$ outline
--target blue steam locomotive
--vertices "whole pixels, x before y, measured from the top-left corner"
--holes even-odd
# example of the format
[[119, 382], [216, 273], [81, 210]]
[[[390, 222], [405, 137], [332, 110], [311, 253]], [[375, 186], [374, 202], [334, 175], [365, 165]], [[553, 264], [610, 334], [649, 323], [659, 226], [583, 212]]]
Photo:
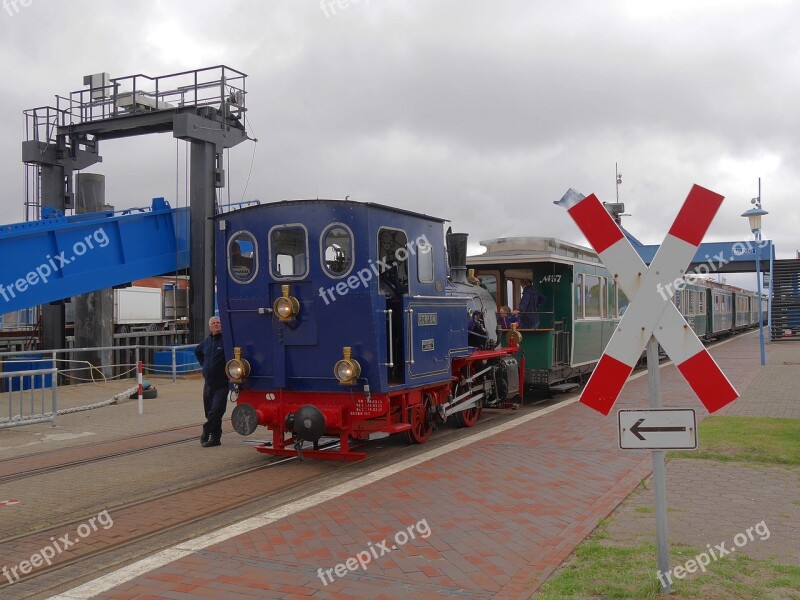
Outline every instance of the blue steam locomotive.
[[[297, 200], [252, 206], [216, 216], [216, 257], [219, 306], [226, 356], [231, 357], [226, 366], [237, 404], [230, 416], [235, 430], [244, 436], [253, 433], [260, 424], [273, 432], [272, 441], [256, 446], [258, 451], [273, 455], [355, 460], [366, 456], [352, 448], [351, 441], [403, 432], [411, 443], [427, 442], [436, 423], [452, 418], [465, 427], [476, 423], [484, 406], [501, 406], [521, 394], [524, 368], [515, 357], [522, 336], [515, 330], [509, 331], [502, 348], [496, 336], [496, 301], [488, 291], [466, 276], [466, 234], [445, 234], [443, 219], [376, 204], [334, 200]], [[338, 438], [338, 444], [321, 447], [322, 436]]]

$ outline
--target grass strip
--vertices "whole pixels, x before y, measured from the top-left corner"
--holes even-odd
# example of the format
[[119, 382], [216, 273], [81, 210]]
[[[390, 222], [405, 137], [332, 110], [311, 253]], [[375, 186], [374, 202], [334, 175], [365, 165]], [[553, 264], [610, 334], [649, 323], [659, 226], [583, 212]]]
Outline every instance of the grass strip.
[[759, 417], [720, 416], [706, 418], [698, 425], [698, 451], [669, 452], [669, 458], [708, 459], [730, 462], [745, 462], [791, 466], [800, 466], [800, 445], [797, 440], [800, 439], [800, 419], [763, 418]]
[[[656, 574], [656, 543], [647, 543], [632, 547], [608, 546], [602, 528], [579, 545], [574, 554], [540, 589], [532, 598], [537, 600], [574, 599], [630, 599], [661, 598], [660, 587]], [[794, 597], [800, 587], [800, 567], [785, 565], [739, 555], [734, 558], [725, 557], [710, 563], [704, 572], [698, 570], [682, 579], [673, 578], [671, 598], [728, 598], [745, 600]], [[702, 553], [697, 549], [681, 546], [670, 549], [671, 567], [680, 566]]]

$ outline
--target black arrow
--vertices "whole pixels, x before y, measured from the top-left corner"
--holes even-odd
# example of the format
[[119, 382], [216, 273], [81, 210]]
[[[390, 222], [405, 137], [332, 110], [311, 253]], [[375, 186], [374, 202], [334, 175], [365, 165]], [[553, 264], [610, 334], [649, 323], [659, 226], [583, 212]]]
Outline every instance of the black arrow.
[[631, 433], [641, 440], [646, 442], [646, 438], [641, 435], [640, 432], [684, 432], [688, 429], [685, 427], [641, 427], [641, 424], [644, 422], [645, 418], [640, 418], [630, 429]]

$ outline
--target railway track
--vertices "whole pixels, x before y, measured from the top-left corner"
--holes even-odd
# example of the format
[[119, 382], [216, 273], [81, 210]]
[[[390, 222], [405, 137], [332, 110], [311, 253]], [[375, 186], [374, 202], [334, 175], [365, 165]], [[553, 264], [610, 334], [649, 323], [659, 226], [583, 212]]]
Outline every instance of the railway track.
[[[0, 463], [0, 484], [18, 480], [23, 478], [50, 473], [63, 469], [86, 464], [94, 463], [119, 457], [197, 440], [197, 433], [202, 424], [171, 428], [137, 435], [119, 439], [48, 451], [5, 460]], [[228, 420], [224, 425], [223, 433], [233, 432]]]
[[[64, 539], [70, 546], [56, 552], [49, 565], [42, 565], [12, 583], [0, 578], [0, 596], [5, 598], [45, 597], [62, 589], [66, 583], [83, 579], [82, 575], [67, 574], [73, 570], [84, 571], [91, 577], [108, 566], [117, 566], [136, 554], [134, 548], [145, 546], [149, 554], [197, 532], [209, 518], [228, 523], [262, 511], [268, 506], [275, 506], [298, 499], [320, 489], [347, 474], [371, 470], [377, 464], [408, 457], [410, 448], [397, 439], [362, 443], [369, 447], [366, 460], [358, 462], [307, 461], [300, 463], [294, 458], [276, 458], [264, 464], [229, 473], [176, 490], [167, 490], [144, 499], [108, 507], [108, 516], [114, 523], [109, 528], [97, 527], [84, 537], [79, 536], [82, 527], [86, 532], [92, 513], [32, 532], [0, 539], [0, 564], [11, 568]], [[143, 451], [168, 451], [169, 446], [197, 439], [197, 427], [166, 430], [127, 439], [139, 441], [136, 448], [121, 449], [101, 444], [89, 445], [82, 449], [96, 453], [103, 447], [111, 450], [107, 456], [73, 457], [47, 467], [39, 467], [25, 476], [45, 475], [61, 468], [72, 467]], [[444, 427], [430, 443], [416, 447], [422, 452], [461, 435], [469, 435], [471, 430]], [[485, 411], [486, 416], [479, 424], [480, 429], [499, 418], [514, 418], [508, 411]], [[268, 476], [269, 471], [279, 472], [280, 476]], [[173, 436], [175, 439], [163, 439], [158, 436]], [[129, 558], [119, 558], [127, 553]], [[189, 430], [194, 434], [186, 437]]]
[[[48, 575], [81, 562], [124, 549], [133, 545], [199, 522], [207, 518], [262, 502], [276, 494], [290, 493], [316, 479], [351, 466], [347, 463], [304, 463], [301, 468], [283, 469], [280, 477], [266, 477], [263, 472], [297, 461], [291, 458], [277, 460], [177, 490], [164, 492], [149, 498], [120, 505], [106, 510], [111, 524], [107, 529], [95, 521], [95, 527], [89, 527], [92, 515], [68, 521], [30, 533], [13, 536], [0, 540], [0, 563], [11, 567], [49, 547], [57, 549], [50, 565], [43, 565], [12, 584], [5, 579], [0, 581], [0, 596], [11, 599], [17, 591], [22, 592], [21, 584], [48, 579]], [[48, 585], [37, 585], [37, 590], [42, 591]]]

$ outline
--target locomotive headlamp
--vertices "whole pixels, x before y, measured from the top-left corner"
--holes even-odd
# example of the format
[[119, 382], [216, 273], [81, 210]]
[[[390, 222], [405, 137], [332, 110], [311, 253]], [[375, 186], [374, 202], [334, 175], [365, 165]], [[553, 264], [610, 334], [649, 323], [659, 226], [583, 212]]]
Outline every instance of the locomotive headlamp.
[[343, 385], [354, 385], [361, 372], [360, 364], [356, 360], [351, 358], [351, 347], [343, 347], [343, 359], [338, 361], [335, 365], [334, 369], [334, 373], [338, 381]]
[[289, 285], [282, 285], [282, 296], [276, 299], [273, 305], [273, 313], [278, 316], [281, 321], [289, 321], [294, 320], [299, 313], [300, 308], [299, 301], [294, 297], [289, 295]]
[[235, 383], [239, 383], [250, 374], [250, 366], [249, 362], [241, 357], [242, 351], [241, 347], [234, 347], [234, 358], [226, 363], [225, 370], [227, 378]]

